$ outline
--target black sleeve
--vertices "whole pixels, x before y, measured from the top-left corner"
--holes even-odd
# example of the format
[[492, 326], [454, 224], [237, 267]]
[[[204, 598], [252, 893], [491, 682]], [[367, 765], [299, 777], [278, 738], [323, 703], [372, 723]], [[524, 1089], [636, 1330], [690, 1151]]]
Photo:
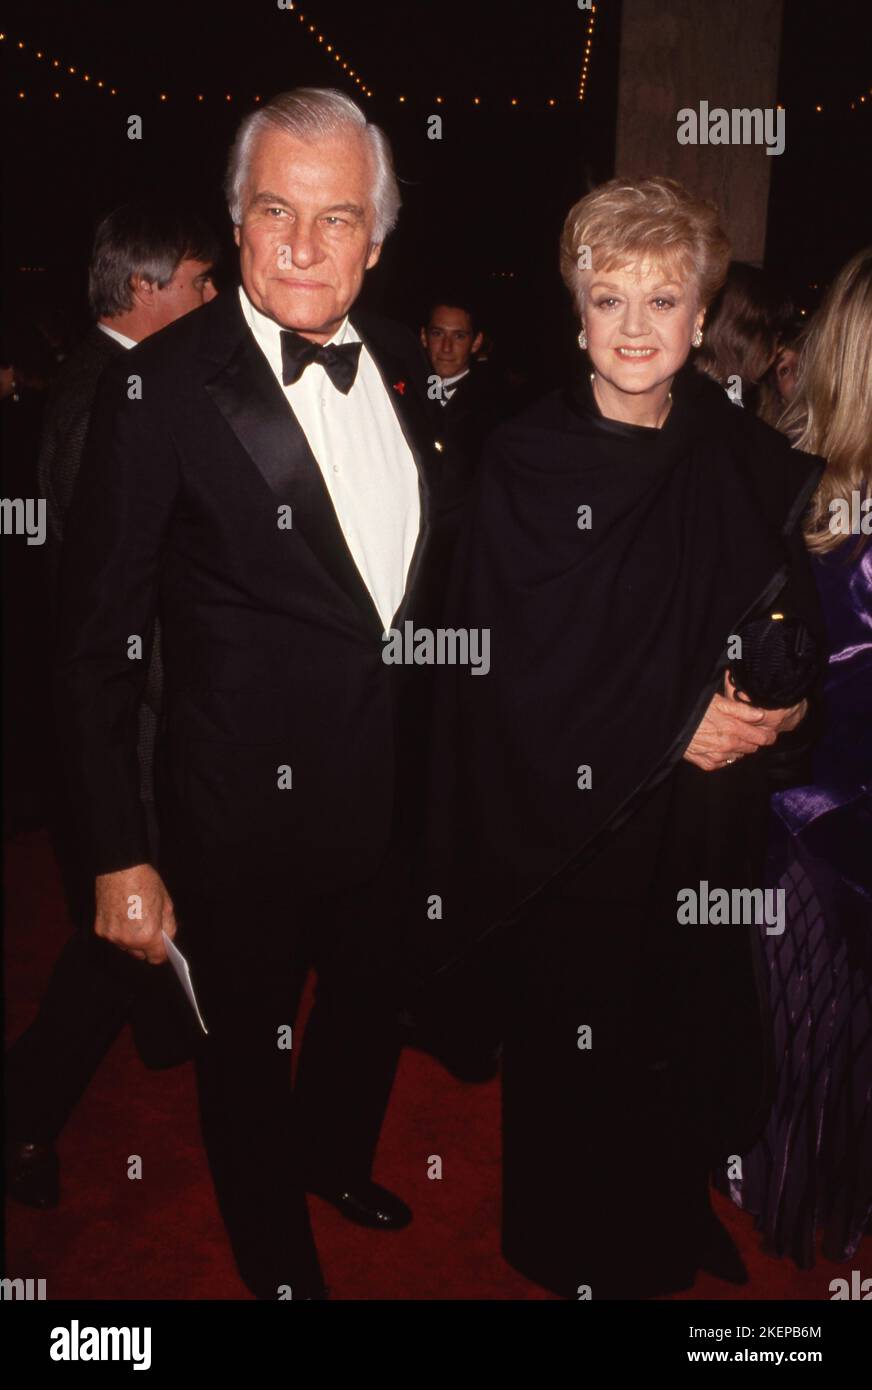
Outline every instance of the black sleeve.
[[52, 612], [56, 610], [57, 588], [63, 530], [63, 517], [56, 484], [57, 459], [60, 452], [60, 444], [53, 405], [50, 401], [46, 413], [37, 464], [37, 477], [40, 496], [46, 500], [47, 532], [46, 550]]
[[[97, 394], [63, 548], [55, 695], [59, 731], [72, 802], [94, 873], [108, 872], [148, 861], [149, 852], [137, 754], [138, 711], [145, 687], [157, 601], [160, 555], [178, 491], [178, 469], [174, 447], [146, 378], [142, 400], [128, 400], [126, 365], [105, 372]], [[142, 638], [142, 658], [130, 659], [130, 638]]]
[[75, 387], [68, 385], [50, 397], [46, 412], [37, 465], [37, 476], [40, 494], [46, 500], [47, 528], [47, 550], [52, 610], [56, 615], [61, 557], [66, 521], [73, 498], [88, 429], [96, 383], [80, 379]]

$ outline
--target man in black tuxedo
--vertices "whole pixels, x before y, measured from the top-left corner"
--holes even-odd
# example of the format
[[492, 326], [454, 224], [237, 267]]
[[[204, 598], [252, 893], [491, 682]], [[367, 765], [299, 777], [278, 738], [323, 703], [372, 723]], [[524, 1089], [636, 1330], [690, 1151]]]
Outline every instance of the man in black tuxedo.
[[[65, 552], [66, 603], [59, 664], [59, 699], [73, 778], [97, 876], [97, 934], [154, 966], [166, 960], [162, 929], [186, 954], [206, 1029], [197, 1063], [201, 1120], [216, 1192], [242, 1277], [258, 1298], [326, 1298], [304, 1192], [318, 1192], [353, 1220], [382, 1229], [398, 1228], [412, 1217], [402, 1202], [371, 1181], [371, 1165], [398, 1055], [393, 964], [416, 783], [417, 689], [414, 670], [382, 661], [386, 628], [431, 619], [440, 581], [432, 563], [442, 518], [430, 474], [438, 455], [426, 402], [426, 365], [412, 334], [352, 309], [396, 216], [400, 199], [386, 139], [351, 100], [335, 90], [302, 89], [279, 96], [244, 121], [231, 154], [227, 185], [243, 284], [156, 336], [106, 372], [99, 393]], [[137, 779], [135, 714], [146, 662], [129, 658], [132, 637], [147, 640], [157, 613], [162, 627], [165, 683], [156, 777], [162, 862], [151, 863]], [[318, 990], [291, 1099], [289, 1042], [296, 1052], [295, 1012], [308, 965], [318, 970]]]
[[[94, 936], [94, 880], [83, 860], [77, 834], [78, 808], [62, 796], [51, 810], [53, 844], [61, 870], [68, 912], [76, 930], [57, 959], [36, 1018], [11, 1048], [6, 1059], [7, 1190], [14, 1199], [39, 1208], [55, 1206], [59, 1199], [59, 1163], [54, 1143], [106, 1052], [128, 1019], [142, 1059], [155, 1068], [170, 1065], [190, 1054], [185, 1033], [188, 1018], [176, 1019], [177, 992], [169, 980], [144, 975], [137, 965]], [[219, 250], [215, 235], [201, 219], [185, 211], [143, 200], [117, 207], [101, 221], [94, 239], [88, 277], [93, 326], [64, 364], [52, 386], [46, 409], [37, 469], [40, 494], [46, 499], [48, 559], [52, 609], [56, 607], [56, 588], [66, 521], [80, 468], [94, 398], [103, 370], [142, 340], [215, 297], [211, 275]], [[138, 750], [142, 796], [151, 837], [155, 837], [153, 760], [161, 682], [158, 642], [154, 642], [139, 714]]]

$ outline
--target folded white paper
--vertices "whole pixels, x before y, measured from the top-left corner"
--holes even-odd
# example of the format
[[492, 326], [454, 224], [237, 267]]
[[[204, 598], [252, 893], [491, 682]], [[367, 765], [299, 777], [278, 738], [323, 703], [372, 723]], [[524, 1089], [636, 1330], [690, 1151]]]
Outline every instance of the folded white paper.
[[163, 930], [162, 935], [169, 960], [195, 1012], [204, 1034], [209, 1034], [199, 1008], [191, 980], [189, 965], [186, 959]]

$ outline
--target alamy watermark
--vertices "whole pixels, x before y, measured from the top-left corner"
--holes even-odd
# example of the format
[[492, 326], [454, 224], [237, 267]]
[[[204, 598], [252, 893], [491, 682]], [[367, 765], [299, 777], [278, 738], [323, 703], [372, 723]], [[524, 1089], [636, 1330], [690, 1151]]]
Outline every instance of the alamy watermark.
[[842, 1277], [833, 1279], [829, 1284], [829, 1289], [832, 1301], [846, 1300], [867, 1301], [872, 1300], [872, 1278], [863, 1278], [861, 1270], [852, 1269], [850, 1284], [847, 1279]]
[[382, 659], [387, 664], [422, 665], [469, 665], [471, 675], [484, 675], [490, 671], [490, 628], [436, 628], [416, 628], [411, 620], [406, 620], [402, 630], [390, 628], [383, 635]]
[[54, 1361], [132, 1361], [134, 1371], [147, 1370], [151, 1367], [151, 1327], [110, 1327], [80, 1326], [78, 1319], [73, 1319], [69, 1327], [57, 1326], [51, 1330], [50, 1358]]
[[767, 888], [710, 888], [708, 880], [701, 880], [697, 888], [684, 888], [679, 890], [677, 896], [678, 905], [677, 920], [680, 924], [703, 925], [766, 925], [766, 935], [779, 935], [784, 932], [786, 890]]
[[42, 1301], [46, 1299], [46, 1278], [0, 1278], [0, 1300]]
[[872, 496], [863, 497], [859, 490], [852, 490], [850, 503], [846, 498], [834, 498], [829, 505], [830, 518], [829, 529], [831, 533], [843, 535], [855, 534], [872, 535]]
[[702, 100], [697, 111], [692, 108], [682, 108], [677, 114], [678, 129], [676, 135], [678, 143], [685, 145], [736, 145], [765, 144], [767, 156], [782, 155], [785, 145], [785, 112], [783, 107], [771, 108], [709, 108], [709, 102]]
[[46, 499], [20, 498], [1, 498], [0, 503], [0, 534], [26, 535], [28, 545], [43, 545], [46, 538]]

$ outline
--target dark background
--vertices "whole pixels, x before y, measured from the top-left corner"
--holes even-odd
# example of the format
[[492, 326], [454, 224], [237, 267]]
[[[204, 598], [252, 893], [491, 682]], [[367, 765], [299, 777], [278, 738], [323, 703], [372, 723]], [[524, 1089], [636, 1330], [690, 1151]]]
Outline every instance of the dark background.
[[[501, 351], [546, 380], [573, 347], [572, 318], [557, 271], [556, 246], [562, 219], [572, 202], [613, 171], [621, 16], [621, 0], [598, 0], [591, 68], [584, 103], [577, 96], [588, 14], [572, 0], [512, 0], [492, 5], [470, 0], [346, 0], [301, 0], [305, 23], [272, 0], [127, 4], [115, 0], [5, 5], [5, 188], [4, 289], [13, 309], [37, 304], [69, 334], [83, 324], [85, 269], [94, 225], [101, 215], [131, 194], [151, 191], [198, 206], [225, 238], [228, 276], [234, 260], [221, 184], [227, 150], [240, 117], [276, 91], [303, 84], [339, 86], [358, 98], [393, 141], [404, 201], [400, 222], [365, 290], [367, 302], [415, 325], [431, 287], [470, 281]], [[809, 311], [840, 263], [872, 237], [868, 194], [872, 127], [872, 4], [867, 0], [786, 0], [778, 99], [787, 107], [787, 149], [773, 164], [766, 262]], [[330, 42], [373, 94], [367, 97], [325, 48]], [[427, 117], [437, 111], [444, 119], [442, 141], [427, 139]], [[129, 114], [143, 117], [144, 139], [132, 142], [126, 135]], [[700, 0], [701, 23], [716, 0]]]

